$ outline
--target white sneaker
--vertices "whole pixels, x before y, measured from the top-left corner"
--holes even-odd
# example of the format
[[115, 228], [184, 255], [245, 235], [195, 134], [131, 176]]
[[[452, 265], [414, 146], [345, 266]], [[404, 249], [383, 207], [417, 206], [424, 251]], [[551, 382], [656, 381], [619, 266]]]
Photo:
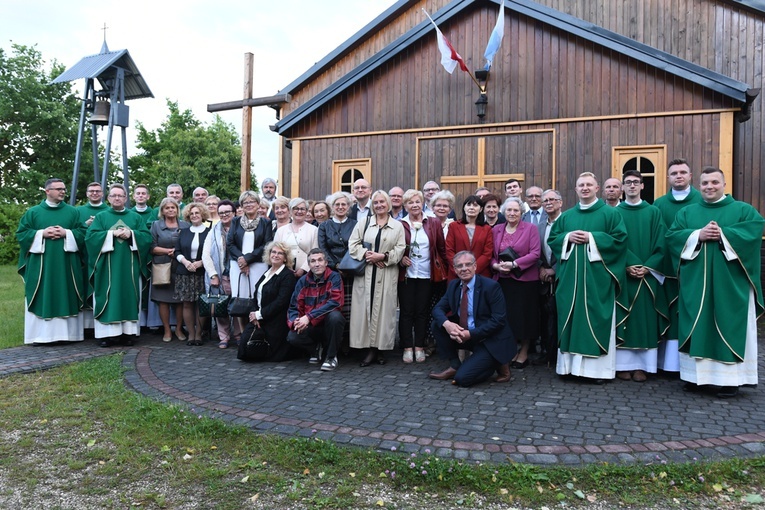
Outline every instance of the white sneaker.
[[332, 371], [336, 369], [338, 365], [337, 357], [332, 357], [334, 358], [327, 358], [320, 368], [321, 371]]

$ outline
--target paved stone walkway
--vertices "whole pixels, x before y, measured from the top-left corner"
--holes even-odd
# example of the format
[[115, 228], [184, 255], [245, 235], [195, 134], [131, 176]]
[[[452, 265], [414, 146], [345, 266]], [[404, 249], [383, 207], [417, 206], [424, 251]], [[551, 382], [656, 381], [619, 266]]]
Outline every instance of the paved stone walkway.
[[[339, 443], [386, 450], [431, 453], [447, 458], [502, 462], [511, 461], [537, 464], [640, 463], [763, 455], [765, 451], [765, 391], [744, 387], [736, 398], [723, 401], [712, 394], [685, 394], [680, 380], [655, 377], [643, 384], [618, 381], [599, 386], [559, 378], [551, 368], [533, 366], [514, 373], [514, 380], [508, 384], [487, 383], [468, 389], [426, 378], [429, 371], [444, 369], [443, 361], [430, 357], [423, 365], [406, 365], [391, 354], [387, 365], [361, 368], [354, 357], [341, 358], [338, 371], [325, 373], [304, 361], [250, 365], [236, 360], [234, 349], [220, 350], [214, 342], [195, 348], [179, 342], [163, 344], [158, 336], [143, 336], [135, 348], [125, 348], [126, 382], [138, 392], [155, 399], [188, 405], [198, 412], [266, 432], [327, 439]], [[81, 343], [0, 350], [0, 376], [18, 372], [27, 372], [117, 352], [121, 348], [101, 349], [91, 340]], [[765, 377], [765, 346], [761, 338], [760, 375]]]

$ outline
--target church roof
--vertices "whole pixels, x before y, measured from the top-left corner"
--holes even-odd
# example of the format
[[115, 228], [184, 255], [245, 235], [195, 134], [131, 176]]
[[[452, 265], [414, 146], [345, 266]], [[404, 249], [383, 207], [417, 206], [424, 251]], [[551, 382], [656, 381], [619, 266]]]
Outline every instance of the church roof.
[[[594, 24], [528, 0], [505, 0], [505, 5], [508, 9], [624, 55], [734, 99], [744, 104], [751, 101], [753, 96], [749, 85], [606, 29]], [[292, 127], [390, 60], [394, 58], [423, 37], [435, 37], [432, 25], [427, 18], [307, 101], [276, 124], [273, 129], [279, 133]], [[281, 91], [291, 93], [303, 86], [357, 46], [368, 37], [381, 29], [401, 12], [410, 6], [413, 0], [400, 0]], [[501, 0], [454, 0], [431, 16], [438, 26], [447, 22], [478, 2], [499, 4]], [[735, 3], [750, 4], [764, 4], [759, 0], [748, 0]]]

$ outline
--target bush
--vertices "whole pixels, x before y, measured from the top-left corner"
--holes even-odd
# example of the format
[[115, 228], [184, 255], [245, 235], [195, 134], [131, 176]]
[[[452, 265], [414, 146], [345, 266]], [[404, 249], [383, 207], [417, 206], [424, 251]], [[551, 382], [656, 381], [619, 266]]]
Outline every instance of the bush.
[[0, 264], [17, 264], [19, 255], [19, 246], [15, 236], [15, 233], [18, 227], [20, 219], [27, 209], [27, 206], [18, 204], [8, 203], [0, 203]]

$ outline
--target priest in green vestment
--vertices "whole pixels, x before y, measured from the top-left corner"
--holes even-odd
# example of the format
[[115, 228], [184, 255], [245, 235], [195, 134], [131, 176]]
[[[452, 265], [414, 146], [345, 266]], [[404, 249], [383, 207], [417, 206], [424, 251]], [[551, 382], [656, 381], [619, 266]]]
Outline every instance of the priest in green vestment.
[[[667, 177], [670, 189], [665, 195], [656, 199], [654, 205], [661, 211], [667, 230], [671, 227], [678, 212], [686, 206], [702, 202], [702, 198], [700, 192], [692, 186], [692, 171], [686, 160], [681, 158], [676, 158], [668, 163]], [[660, 342], [657, 363], [658, 369], [668, 372], [679, 373], [679, 363], [677, 325], [677, 309], [678, 285], [674, 273], [671, 269], [672, 265], [668, 250], [665, 250], [666, 277], [663, 287], [668, 308], [668, 316], [670, 320], [669, 328]]]
[[[144, 184], [138, 184], [134, 187], [133, 194], [134, 205], [130, 210], [141, 216], [146, 223], [148, 229], [151, 230], [151, 224], [158, 219], [157, 211], [148, 205], [148, 201], [150, 197], [148, 186]], [[149, 326], [149, 321], [148, 316], [150, 307], [156, 309], [156, 307], [149, 297], [150, 279], [142, 279], [142, 290], [140, 326]], [[157, 309], [156, 315], [159, 314]]]
[[756, 318], [763, 313], [763, 300], [760, 279], [760, 248], [765, 220], [751, 205], [737, 201], [725, 193], [725, 180], [722, 171], [713, 167], [707, 167], [701, 173], [700, 186], [703, 202], [685, 208], [678, 212], [675, 221], [667, 234], [667, 242], [679, 282], [678, 319], [680, 378], [686, 382], [685, 391], [694, 391], [701, 385], [720, 386], [718, 397], [731, 397], [736, 395], [740, 386], [757, 384], [757, 341]]
[[[77, 207], [80, 219], [86, 229], [91, 225], [96, 215], [109, 209], [108, 204], [103, 201], [103, 189], [100, 183], [96, 182], [92, 182], [87, 185], [86, 191], [87, 203]], [[84, 328], [91, 331], [94, 327], [92, 307], [92, 296], [93, 290], [91, 285], [89, 276], [87, 247], [83, 245], [82, 254], [83, 267], [82, 265], [83, 278], [86, 288], [86, 292], [84, 308]]]
[[16, 235], [20, 248], [18, 271], [24, 280], [26, 311], [25, 316], [24, 343], [29, 344], [50, 343], [60, 341], [79, 341], [84, 340], [82, 307], [85, 293], [81, 267], [81, 250], [84, 241], [85, 231], [76, 209], [65, 203], [66, 187], [62, 179], [52, 178], [45, 182], [46, 199], [39, 205], [31, 207], [22, 217]]
[[558, 314], [559, 350], [557, 373], [563, 375], [569, 374], [599, 380], [615, 378], [615, 314], [616, 298], [623, 284], [626, 258], [625, 240], [627, 236], [621, 214], [597, 198], [599, 187], [594, 174], [586, 172], [580, 175], [576, 183], [576, 192], [580, 202], [574, 207], [564, 212], [553, 225], [548, 238], [548, 244], [559, 261], [556, 296]]
[[624, 200], [616, 208], [623, 218], [627, 233], [626, 247], [627, 251], [625, 286], [618, 298], [617, 325], [616, 375], [618, 379], [645, 382], [649, 373], [657, 373], [658, 343], [669, 324], [666, 298], [662, 285], [664, 281], [664, 252], [666, 228], [660, 210], [640, 198], [644, 187], [642, 174], [636, 170], [627, 170], [623, 176]]
[[141, 277], [148, 278], [148, 266], [151, 235], [144, 220], [137, 214], [125, 208], [127, 193], [121, 184], [110, 185], [108, 199], [112, 208], [97, 215], [86, 233], [86, 244], [89, 256], [89, 271], [93, 292], [93, 310], [95, 322], [95, 335], [102, 347], [107, 347], [124, 334], [124, 342], [131, 346], [133, 342], [132, 337], [140, 334], [139, 319], [141, 296]]

